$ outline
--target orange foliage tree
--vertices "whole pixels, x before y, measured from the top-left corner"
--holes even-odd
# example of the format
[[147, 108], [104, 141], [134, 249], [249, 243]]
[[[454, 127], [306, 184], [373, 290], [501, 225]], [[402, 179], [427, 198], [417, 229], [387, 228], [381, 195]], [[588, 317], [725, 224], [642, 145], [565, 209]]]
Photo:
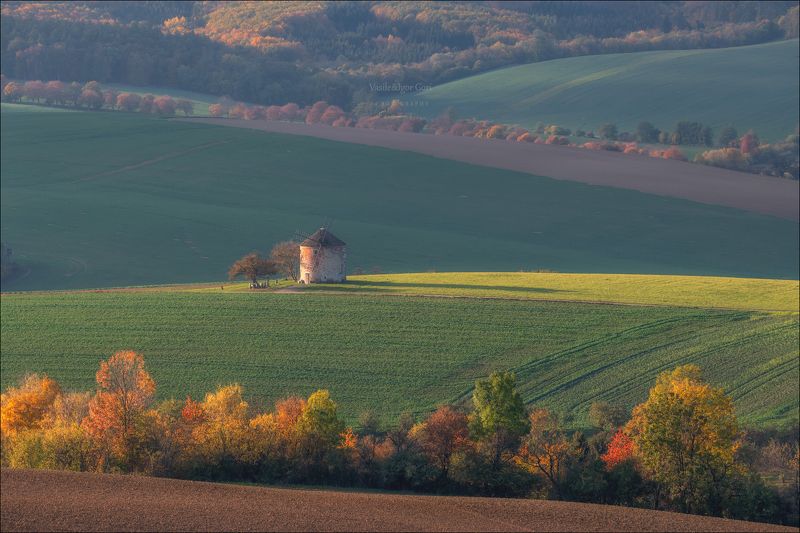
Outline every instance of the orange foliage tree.
[[22, 431], [39, 428], [61, 393], [61, 389], [56, 381], [46, 376], [40, 376], [36, 374], [30, 374], [24, 378], [19, 386], [10, 388], [0, 396], [0, 429], [3, 435], [12, 436]]
[[449, 406], [441, 406], [422, 423], [412, 428], [412, 435], [419, 444], [423, 452], [429, 459], [439, 469], [441, 482], [447, 480], [453, 455], [466, 448], [470, 444], [469, 437], [468, 419], [466, 415], [455, 410]]
[[100, 444], [104, 455], [113, 457], [121, 461], [123, 467], [127, 466], [131, 459], [137, 427], [145, 411], [152, 401], [155, 391], [155, 383], [145, 368], [142, 356], [134, 351], [119, 351], [106, 361], [102, 361], [96, 375], [98, 389], [89, 404], [89, 413], [82, 424], [88, 434]]
[[535, 409], [529, 416], [531, 430], [523, 440], [515, 460], [517, 464], [534, 474], [543, 475], [551, 485], [557, 498], [562, 498], [562, 486], [567, 464], [572, 450], [568, 439], [555, 414], [545, 409]]

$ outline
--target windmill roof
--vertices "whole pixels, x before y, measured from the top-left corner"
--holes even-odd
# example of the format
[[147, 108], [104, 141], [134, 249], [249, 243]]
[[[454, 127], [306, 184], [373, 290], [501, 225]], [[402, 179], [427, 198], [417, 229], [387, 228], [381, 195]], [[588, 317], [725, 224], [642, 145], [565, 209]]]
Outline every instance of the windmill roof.
[[301, 246], [329, 246], [327, 247], [345, 246], [344, 242], [338, 238], [325, 228], [321, 228], [301, 242]]

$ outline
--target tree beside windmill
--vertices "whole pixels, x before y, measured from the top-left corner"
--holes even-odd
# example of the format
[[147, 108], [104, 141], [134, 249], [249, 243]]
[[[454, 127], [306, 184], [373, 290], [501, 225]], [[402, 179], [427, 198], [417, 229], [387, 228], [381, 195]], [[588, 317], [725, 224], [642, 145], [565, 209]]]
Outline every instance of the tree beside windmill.
[[300, 270], [299, 283], [338, 283], [346, 281], [346, 244], [330, 232], [327, 227], [324, 226], [306, 238], [299, 244], [300, 254]]

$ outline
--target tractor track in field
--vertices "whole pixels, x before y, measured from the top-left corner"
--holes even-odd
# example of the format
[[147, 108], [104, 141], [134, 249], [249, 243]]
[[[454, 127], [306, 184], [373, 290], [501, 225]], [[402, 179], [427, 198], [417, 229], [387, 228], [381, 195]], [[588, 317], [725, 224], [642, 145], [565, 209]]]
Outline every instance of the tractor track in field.
[[93, 180], [102, 177], [114, 175], [134, 170], [160, 162], [165, 160], [184, 155], [215, 146], [229, 143], [231, 140], [221, 140], [207, 143], [183, 150], [172, 152], [147, 160], [131, 165], [112, 170], [85, 176], [71, 182], [72, 183], [78, 183]]
[[198, 117], [173, 120], [204, 123], [286, 134], [315, 137], [324, 139], [421, 153], [435, 157], [587, 184], [635, 190], [644, 193], [683, 199], [701, 203], [730, 207], [796, 221], [800, 220], [800, 183], [793, 180], [762, 176], [694, 163], [571, 147], [416, 133], [274, 121]]

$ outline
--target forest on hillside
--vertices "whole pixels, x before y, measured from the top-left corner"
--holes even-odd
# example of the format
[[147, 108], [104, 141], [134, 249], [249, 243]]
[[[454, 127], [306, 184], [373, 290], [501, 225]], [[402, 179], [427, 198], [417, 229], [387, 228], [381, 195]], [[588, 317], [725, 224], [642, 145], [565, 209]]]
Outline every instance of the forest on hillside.
[[320, 99], [350, 109], [358, 103], [387, 96], [375, 93], [376, 84], [434, 85], [503, 66], [571, 56], [648, 50], [726, 47], [798, 37], [798, 2], [561, 2], [172, 2], [150, 1], [145, 2], [2, 2], [1, 56], [4, 75], [10, 78], [156, 85], [213, 94], [261, 104], [295, 101], [304, 106]]

